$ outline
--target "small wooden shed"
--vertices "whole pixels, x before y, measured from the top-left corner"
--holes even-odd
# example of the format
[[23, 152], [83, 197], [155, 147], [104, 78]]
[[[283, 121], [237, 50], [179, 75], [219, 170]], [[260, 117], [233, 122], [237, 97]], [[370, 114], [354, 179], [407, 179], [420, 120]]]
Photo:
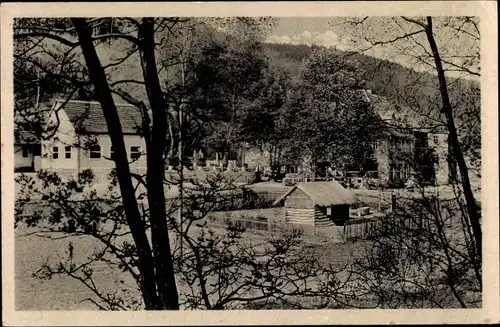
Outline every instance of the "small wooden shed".
[[355, 199], [353, 194], [336, 181], [326, 181], [324, 182], [315, 182], [301, 183], [294, 186], [282, 196], [274, 202], [274, 205], [284, 204], [285, 210], [285, 221], [289, 223], [310, 225], [315, 226], [342, 225], [349, 219], [349, 206], [354, 203]]

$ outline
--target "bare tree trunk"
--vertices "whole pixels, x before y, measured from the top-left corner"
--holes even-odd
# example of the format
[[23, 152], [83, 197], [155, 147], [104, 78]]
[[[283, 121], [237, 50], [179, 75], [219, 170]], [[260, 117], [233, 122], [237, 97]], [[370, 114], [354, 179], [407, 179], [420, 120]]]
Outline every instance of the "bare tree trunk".
[[[181, 102], [179, 108], [179, 112], [178, 116], [179, 120], [179, 141], [178, 145], [179, 171], [179, 198], [180, 198], [178, 211], [179, 215], [180, 228], [181, 234], [179, 238], [180, 244], [180, 254], [182, 258], [184, 251], [184, 244], [182, 237], [182, 233], [184, 229], [183, 204], [183, 181], [184, 177], [183, 157], [183, 130], [184, 126], [183, 121], [184, 98], [182, 95]], [[183, 89], [185, 86], [185, 77], [184, 62], [184, 58], [181, 54], [181, 65], [182, 83]]]
[[459, 169], [462, 185], [467, 206], [467, 210], [474, 235], [477, 253], [480, 258], [482, 254], [482, 233], [480, 220], [480, 216], [476, 201], [473, 194], [469, 178], [468, 170], [459, 141], [457, 132], [453, 116], [453, 110], [449, 98], [447, 84], [441, 59], [433, 33], [432, 17], [427, 17], [427, 25], [425, 29], [428, 41], [431, 48], [435, 63], [439, 80], [440, 91], [443, 103], [443, 111], [446, 117], [447, 126], [449, 134], [449, 139], [452, 149], [452, 155], [456, 161]]
[[146, 233], [145, 225], [141, 218], [132, 182], [130, 170], [128, 163], [122, 129], [117, 110], [111, 94], [104, 70], [97, 55], [92, 39], [91, 31], [85, 19], [81, 18], [71, 18], [81, 44], [82, 52], [85, 59], [91, 81], [95, 87], [97, 99], [100, 102], [114, 149], [115, 153], [115, 160], [117, 175], [127, 221], [138, 252], [139, 260], [138, 268], [142, 276], [141, 286], [141, 290], [146, 309], [150, 310], [159, 309], [159, 304], [155, 282], [154, 262]]
[[153, 150], [147, 152], [147, 177], [148, 199], [150, 214], [152, 242], [156, 273], [156, 282], [158, 292], [163, 309], [179, 310], [178, 297], [168, 231], [164, 185], [165, 172], [163, 156], [166, 145], [166, 129], [168, 125], [166, 102], [163, 96], [157, 71], [155, 55], [154, 22], [153, 18], [144, 18], [139, 33], [139, 40], [144, 44], [141, 53], [141, 61], [148, 99], [151, 105], [153, 121], [151, 132], [150, 148]]

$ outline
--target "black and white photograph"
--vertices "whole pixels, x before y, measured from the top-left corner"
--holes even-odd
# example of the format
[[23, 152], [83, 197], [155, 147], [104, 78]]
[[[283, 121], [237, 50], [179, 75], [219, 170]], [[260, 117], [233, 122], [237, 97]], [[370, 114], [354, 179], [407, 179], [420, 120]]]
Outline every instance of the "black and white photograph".
[[[255, 310], [275, 310], [283, 315], [310, 310], [328, 315], [389, 309], [477, 309], [482, 319], [498, 320], [498, 280], [498, 243], [498, 224], [498, 118], [497, 93], [496, 46], [493, 54], [483, 49], [497, 32], [486, 31], [481, 13], [496, 7], [496, 3], [477, 2], [483, 8], [462, 14], [458, 9], [463, 3], [452, 3], [456, 11], [417, 11], [404, 15], [358, 10], [328, 12], [302, 15], [283, 16], [260, 5], [260, 14], [218, 14], [201, 6], [197, 14], [169, 15], [167, 3], [158, 11], [130, 11], [124, 16], [119, 3], [104, 11], [92, 10], [53, 14], [13, 15], [9, 26], [11, 48], [2, 50], [2, 68], [9, 66], [11, 76], [2, 79], [2, 127], [2, 211], [2, 243], [2, 252], [10, 251], [9, 272], [3, 271], [4, 284], [11, 288], [9, 299], [17, 315], [31, 312], [138, 311], [170, 311], [244, 310], [250, 323]], [[287, 11], [286, 2], [272, 7]], [[417, 312], [413, 322], [427, 319]], [[485, 57], [494, 65], [485, 69]], [[486, 172], [485, 164], [497, 165]], [[491, 85], [485, 93], [485, 79]]]

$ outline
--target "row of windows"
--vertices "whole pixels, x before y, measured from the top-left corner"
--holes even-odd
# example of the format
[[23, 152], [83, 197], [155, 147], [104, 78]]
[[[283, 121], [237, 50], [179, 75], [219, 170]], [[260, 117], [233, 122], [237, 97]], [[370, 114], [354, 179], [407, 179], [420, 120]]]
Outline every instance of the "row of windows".
[[400, 140], [393, 139], [391, 142], [391, 150], [397, 149], [398, 150], [407, 151], [405, 152], [411, 151], [409, 152], [413, 151], [414, 147], [413, 142], [409, 140], [405, 140], [399, 139]]
[[[392, 139], [390, 144], [391, 150], [395, 150], [396, 149], [402, 151], [410, 152], [414, 150], [414, 144], [412, 141], [408, 140], [398, 140]], [[372, 148], [377, 149], [379, 148], [381, 144], [380, 141], [377, 141], [372, 144]]]
[[[89, 154], [90, 158], [95, 159], [99, 159], [102, 157], [101, 150], [101, 145], [95, 145], [89, 148]], [[130, 159], [136, 159], [140, 158], [141, 154], [141, 146], [130, 146]], [[71, 153], [72, 147], [70, 146], [64, 146], [65, 159], [71, 159], [72, 151]], [[55, 145], [52, 149], [52, 159], [59, 159], [59, 147]], [[114, 150], [113, 146], [110, 146], [109, 153], [109, 158], [114, 160]], [[23, 150], [23, 158], [25, 155], [24, 148]], [[27, 158], [27, 151], [26, 156]]]
[[[64, 149], [65, 158], [67, 159], [71, 159], [72, 151], [71, 153], [72, 147], [70, 146], [65, 146]], [[52, 149], [52, 159], [58, 159], [59, 157], [59, 147], [55, 146]]]
[[410, 177], [411, 171], [410, 165], [407, 163], [402, 163], [400, 164], [394, 164], [390, 166], [390, 171], [392, 180], [399, 179], [406, 179]]
[[[392, 139], [391, 142], [391, 148], [392, 150], [396, 149], [406, 151], [413, 151], [414, 147], [414, 143], [412, 141], [408, 140], [401, 140]], [[439, 136], [435, 135], [434, 135], [432, 140], [434, 144], [439, 144]], [[377, 141], [372, 144], [372, 147], [375, 149], [379, 148], [380, 144], [380, 141]]]

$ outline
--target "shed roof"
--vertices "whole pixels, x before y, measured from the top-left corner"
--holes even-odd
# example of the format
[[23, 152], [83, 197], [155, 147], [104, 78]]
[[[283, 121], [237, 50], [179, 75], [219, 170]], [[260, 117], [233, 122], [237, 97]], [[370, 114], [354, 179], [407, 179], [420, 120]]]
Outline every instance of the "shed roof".
[[290, 188], [287, 192], [274, 202], [274, 206], [282, 201], [296, 189], [300, 189], [302, 191], [312, 200], [315, 205], [324, 206], [351, 204], [355, 202], [355, 197], [351, 192], [347, 190], [337, 181], [327, 181], [323, 182], [314, 182], [300, 183]]
[[[81, 133], [100, 134], [108, 134], [108, 129], [101, 106], [99, 102], [88, 101], [70, 100], [64, 105], [65, 100], [56, 100], [56, 103], [64, 104], [62, 108], [66, 113], [73, 124], [78, 125], [77, 127], [81, 130]], [[142, 118], [141, 114], [138, 108], [132, 105], [126, 104], [116, 104], [118, 114], [122, 128], [124, 134], [139, 134]]]

